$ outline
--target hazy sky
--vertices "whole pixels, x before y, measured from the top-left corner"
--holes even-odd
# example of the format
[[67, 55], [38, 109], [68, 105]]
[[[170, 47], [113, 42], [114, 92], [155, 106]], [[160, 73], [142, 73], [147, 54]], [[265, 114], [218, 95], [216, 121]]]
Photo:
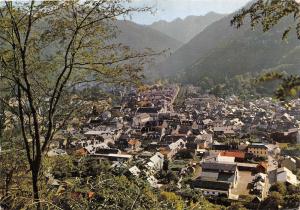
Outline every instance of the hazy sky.
[[134, 6], [152, 6], [157, 11], [155, 15], [147, 14], [137, 14], [132, 16], [132, 21], [142, 24], [150, 24], [155, 21], [161, 20], [161, 19], [169, 21], [173, 20], [179, 17], [183, 18], [190, 15], [203, 15], [211, 11], [221, 13], [225, 13], [227, 14], [235, 11], [245, 5], [250, 0], [132, 0]]

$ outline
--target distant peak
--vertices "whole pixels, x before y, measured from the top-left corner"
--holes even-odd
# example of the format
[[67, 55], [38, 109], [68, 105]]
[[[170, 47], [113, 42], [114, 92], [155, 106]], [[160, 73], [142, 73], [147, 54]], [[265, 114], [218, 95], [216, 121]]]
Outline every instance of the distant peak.
[[222, 14], [217, 13], [213, 11], [208, 12], [205, 16], [214, 15], [222, 15]]
[[174, 20], [171, 22], [176, 22], [183, 21], [183, 19], [179, 17]]
[[158, 26], [163, 27], [170, 24], [181, 24], [181, 23], [193, 21], [194, 22], [202, 18], [206, 19], [208, 18], [217, 19], [215, 18], [220, 18], [226, 16], [226, 14], [217, 13], [213, 11], [211, 11], [203, 15], [190, 15], [183, 18], [179, 17], [170, 21], [168, 20], [159, 20], [155, 22], [154, 22], [149, 26]]

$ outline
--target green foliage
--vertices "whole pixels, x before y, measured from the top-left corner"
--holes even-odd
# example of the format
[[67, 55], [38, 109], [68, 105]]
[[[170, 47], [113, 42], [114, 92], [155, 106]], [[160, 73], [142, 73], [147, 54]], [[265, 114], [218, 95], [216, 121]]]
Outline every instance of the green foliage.
[[183, 210], [185, 205], [184, 206], [184, 202], [181, 197], [172, 192], [161, 192], [161, 194], [162, 198], [166, 200], [169, 204], [171, 204], [172, 209], [181, 210]]
[[[0, 7], [0, 102], [5, 104], [5, 110], [10, 112], [15, 123], [15, 127], [21, 131], [22, 137], [17, 139], [24, 144], [22, 149], [26, 154], [28, 167], [32, 177], [32, 189], [36, 208], [40, 209], [39, 189], [40, 173], [43, 166], [43, 158], [55, 134], [61, 129], [69, 126], [67, 124], [73, 115], [85, 105], [83, 100], [76, 100], [71, 92], [77, 85], [100, 83], [104, 88], [104, 84], [131, 85], [137, 85], [141, 83], [143, 66], [149, 61], [151, 55], [158, 54], [149, 49], [142, 51], [131, 50], [128, 46], [120, 44], [112, 44], [112, 40], [117, 37], [115, 24], [118, 16], [125, 16], [135, 12], [142, 12], [149, 11], [149, 8], [141, 8], [131, 7], [128, 0], [100, 1], [53, 1], [3, 2]], [[98, 171], [93, 168], [85, 173], [79, 173], [83, 176], [95, 175]], [[68, 173], [61, 171], [56, 171], [56, 177], [68, 177]]]
[[288, 16], [293, 16], [295, 20], [295, 24], [286, 26], [286, 28], [283, 32], [282, 38], [285, 39], [292, 28], [296, 29], [297, 35], [300, 39], [300, 33], [299, 10], [299, 4], [294, 0], [267, 0], [269, 1], [262, 0], [258, 0], [249, 7], [243, 9], [236, 15], [232, 18], [231, 24], [236, 26], [238, 28], [242, 26], [247, 16], [251, 17], [250, 18], [250, 23], [253, 28], [258, 25], [262, 26], [264, 32], [268, 31], [280, 22], [284, 18]]
[[284, 199], [282, 195], [278, 192], [271, 192], [267, 198], [261, 203], [260, 208], [260, 209], [269, 210], [273, 210], [278, 209], [280, 205], [283, 205], [284, 201]]
[[282, 206], [286, 208], [298, 208], [300, 204], [300, 190], [299, 186], [295, 186], [291, 185], [287, 186], [283, 183], [275, 183], [277, 184], [271, 186], [269, 190], [270, 190], [270, 193], [266, 200], [262, 202], [261, 207], [261, 209], [277, 209], [278, 206]]
[[289, 98], [293, 97], [297, 97], [299, 96], [298, 94], [300, 91], [300, 76], [296, 75], [287, 75], [282, 72], [277, 72], [273, 71], [275, 72], [269, 72], [264, 74], [259, 77], [257, 81], [260, 83], [263, 82], [265, 82], [277, 80], [281, 81], [275, 92], [275, 95], [279, 100], [283, 101]]
[[[250, 23], [253, 28], [258, 25], [262, 27], [264, 32], [271, 30], [275, 26], [282, 22], [284, 19], [292, 16], [294, 20], [291, 24], [285, 25], [286, 29], [284, 30], [282, 35], [282, 39], [287, 39], [288, 34], [292, 30], [296, 30], [297, 38], [300, 39], [300, 25], [299, 4], [294, 0], [271, 0], [267, 1], [263, 0], [258, 0], [247, 8], [242, 9], [239, 13], [235, 15], [231, 21], [231, 24], [239, 28], [244, 24], [245, 19], [249, 16], [250, 18]], [[280, 80], [281, 82], [276, 91], [275, 94], [277, 98], [283, 101], [290, 97], [298, 97], [300, 90], [300, 76], [296, 75], [286, 75], [282, 73], [276, 72], [270, 72], [261, 76], [258, 80], [262, 82], [274, 80]]]
[[235, 202], [231, 204], [227, 209], [228, 210], [246, 210], [248, 209], [244, 207], [241, 203]]
[[288, 194], [291, 195], [296, 194], [300, 194], [300, 186], [299, 185], [297, 186], [289, 185], [287, 189]]
[[300, 204], [300, 194], [295, 194], [293, 195], [289, 195], [285, 196], [284, 201], [284, 207], [289, 208], [298, 208]]
[[287, 188], [285, 184], [286, 183], [276, 183], [276, 184], [271, 186], [269, 190], [271, 191], [269, 192], [277, 192], [281, 194], [281, 195], [285, 195], [287, 192]]
[[[208, 83], [205, 81], [201, 82], [201, 87], [206, 89], [210, 89], [210, 93], [211, 93], [219, 97], [223, 97], [230, 96], [233, 94], [240, 97], [242, 99], [247, 99], [256, 98], [262, 96], [266, 96], [271, 95], [272, 91], [268, 91], [268, 87], [265, 85], [257, 86], [257, 84], [256, 79], [258, 75], [256, 74], [252, 74], [249, 73], [241, 75], [237, 75], [231, 78], [226, 77], [223, 82], [216, 85], [213, 83]], [[209, 84], [213, 84], [214, 85], [209, 85]]]
[[[182, 189], [178, 190], [177, 185], [178, 177], [170, 171], [164, 175], [171, 181], [165, 189], [155, 189], [149, 186], [148, 182], [144, 178], [126, 177], [112, 168], [110, 162], [100, 161], [87, 157], [69, 155], [67, 156], [45, 157], [43, 161], [43, 166], [40, 178], [40, 202], [42, 209], [62, 209], [66, 210], [77, 209], [87, 209], [85, 210], [104, 209], [110, 210], [117, 209], [215, 209], [223, 208], [207, 201], [202, 195], [200, 191], [188, 188], [184, 184]], [[11, 181], [8, 186], [7, 195], [0, 200], [1, 204], [6, 204], [8, 209], [34, 209], [31, 189], [30, 177], [28, 173], [28, 168], [23, 168], [26, 162], [26, 155], [22, 153], [23, 162], [17, 162], [21, 159], [20, 153], [15, 152], [11, 153], [4, 153], [7, 155], [1, 157], [4, 164], [0, 164], [1, 174], [4, 170], [9, 176], [9, 170], [14, 169]], [[0, 184], [5, 186], [4, 180], [0, 179]], [[17, 161], [14, 164], [10, 159]], [[19, 155], [18, 159], [13, 155]], [[24, 179], [19, 179], [22, 175]], [[17, 166], [16, 169], [11, 167]]]
[[160, 204], [158, 200], [157, 194], [148, 186], [141, 182], [135, 182], [130, 180], [123, 176], [115, 176], [111, 174], [107, 173], [106, 175], [102, 174], [94, 178], [90, 178], [86, 180], [82, 180], [79, 182], [73, 181], [73, 183], [69, 182], [64, 191], [58, 194], [53, 191], [53, 196], [50, 200], [56, 201], [55, 205], [59, 206], [65, 210], [67, 206], [79, 209], [144, 209], [159, 208]]
[[[47, 200], [54, 205], [63, 209], [152, 209], [217, 209], [222, 208], [214, 205], [204, 199], [200, 191], [189, 189], [183, 189], [177, 192], [177, 187], [169, 187], [168, 190], [161, 190], [151, 188], [148, 183], [141, 178], [133, 177], [126, 177], [114, 171], [117, 169], [112, 169], [106, 161], [99, 162], [87, 157], [83, 157], [67, 156], [61, 157], [48, 158], [44, 162], [48, 172], [53, 174], [56, 172], [64, 173], [64, 176], [56, 177], [60, 183], [60, 187], [46, 185], [42, 195], [44, 200]], [[174, 173], [170, 171], [164, 175], [173, 183], [177, 184], [178, 178]], [[74, 173], [75, 170], [79, 173]]]
[[283, 149], [282, 150], [282, 155], [296, 156], [300, 156], [300, 145], [296, 145], [292, 144], [287, 147]]

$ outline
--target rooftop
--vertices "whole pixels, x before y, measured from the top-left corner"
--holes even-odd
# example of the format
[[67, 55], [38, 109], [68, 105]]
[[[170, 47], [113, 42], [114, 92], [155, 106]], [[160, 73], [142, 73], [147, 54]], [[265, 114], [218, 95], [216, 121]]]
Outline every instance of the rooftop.
[[210, 162], [203, 162], [201, 166], [202, 168], [202, 170], [213, 170], [230, 171], [235, 171], [237, 168], [237, 164], [226, 163]]
[[137, 113], [158, 113], [159, 109], [158, 108], [150, 107], [140, 107], [139, 109], [138, 107]]
[[238, 158], [243, 158], [244, 160], [245, 156], [245, 152], [239, 151], [223, 151], [225, 152], [221, 152], [220, 155], [221, 156], [233, 157]]
[[261, 143], [255, 143], [250, 145], [247, 147], [252, 148], [257, 148], [268, 149], [268, 148], [265, 144]]

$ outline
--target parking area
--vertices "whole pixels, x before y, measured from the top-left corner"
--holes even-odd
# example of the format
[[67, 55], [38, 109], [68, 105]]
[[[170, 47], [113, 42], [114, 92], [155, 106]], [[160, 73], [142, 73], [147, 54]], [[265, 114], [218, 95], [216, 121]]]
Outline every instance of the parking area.
[[249, 195], [250, 188], [249, 187], [249, 183], [251, 183], [254, 178], [254, 177], [251, 172], [252, 171], [239, 171], [238, 180], [237, 186], [232, 190], [232, 193], [236, 195]]

